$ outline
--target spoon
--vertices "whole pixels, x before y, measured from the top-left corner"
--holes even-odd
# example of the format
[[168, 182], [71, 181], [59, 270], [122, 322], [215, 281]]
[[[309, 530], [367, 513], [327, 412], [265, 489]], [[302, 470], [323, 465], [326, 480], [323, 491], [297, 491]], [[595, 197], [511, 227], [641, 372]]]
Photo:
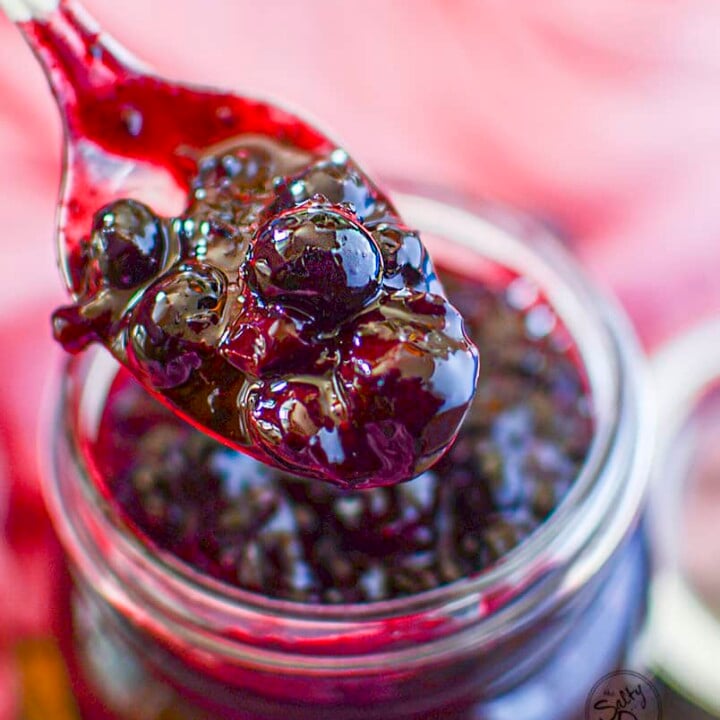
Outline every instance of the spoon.
[[[64, 283], [76, 303], [54, 313], [55, 335], [74, 353], [91, 341], [101, 341], [151, 393], [195, 426], [232, 447], [281, 469], [355, 488], [405, 481], [430, 467], [452, 444], [474, 394], [478, 368], [477, 353], [465, 334], [460, 316], [444, 297], [431, 262], [416, 233], [405, 227], [389, 200], [337, 145], [315, 128], [273, 104], [220, 91], [174, 83], [154, 75], [102, 31], [75, 0], [0, 0], [0, 7], [17, 24], [43, 66], [63, 119], [65, 134], [64, 173], [57, 214], [58, 256]], [[260, 191], [246, 183], [253, 153], [269, 174]], [[213, 147], [214, 179], [210, 185], [197, 185]], [[212, 205], [229, 188], [239, 205]], [[238, 163], [244, 165], [242, 193], [236, 185]]]
[[87, 234], [93, 214], [103, 205], [120, 198], [135, 198], [153, 206], [159, 212], [179, 209], [196, 166], [192, 158], [198, 151], [244, 133], [268, 135], [313, 152], [329, 152], [336, 146], [324, 135], [295, 116], [273, 105], [227, 93], [177, 84], [155, 76], [117, 42], [101, 30], [80, 4], [71, 0], [0, 0], [0, 7], [20, 29], [44, 69], [63, 119], [65, 132], [64, 171], [57, 213], [57, 237], [60, 267], [68, 291], [76, 298], [78, 293], [77, 260], [81, 239]]

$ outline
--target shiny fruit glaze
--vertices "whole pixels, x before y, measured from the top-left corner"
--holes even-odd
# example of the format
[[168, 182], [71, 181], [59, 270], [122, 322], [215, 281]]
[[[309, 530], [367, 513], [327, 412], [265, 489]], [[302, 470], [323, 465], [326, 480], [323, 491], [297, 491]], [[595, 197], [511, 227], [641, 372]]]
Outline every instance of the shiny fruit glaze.
[[162, 219], [137, 200], [119, 200], [96, 212], [77, 270], [78, 302], [55, 312], [55, 336], [72, 352], [94, 341], [104, 343], [140, 381], [194, 423], [236, 448], [269, 465], [354, 488], [394, 484], [416, 476], [437, 461], [454, 440], [474, 394], [478, 368], [477, 352], [464, 331], [461, 315], [448, 303], [418, 234], [405, 226], [390, 202], [342, 150], [318, 156], [254, 134], [211, 148], [200, 158], [183, 216]]

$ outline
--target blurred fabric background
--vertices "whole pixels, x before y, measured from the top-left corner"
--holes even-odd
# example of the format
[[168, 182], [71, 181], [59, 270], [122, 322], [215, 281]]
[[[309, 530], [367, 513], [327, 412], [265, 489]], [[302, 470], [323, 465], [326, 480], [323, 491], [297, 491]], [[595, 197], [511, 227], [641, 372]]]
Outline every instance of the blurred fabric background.
[[[620, 297], [648, 349], [699, 319], [720, 312], [720, 64], [720, 4], [705, 0], [374, 0], [364, 2], [211, 0], [87, 0], [86, 7], [122, 42], [165, 75], [276, 98], [321, 121], [372, 174], [405, 177], [507, 202], [553, 223], [572, 244], [591, 274]], [[43, 385], [59, 354], [51, 343], [48, 315], [63, 296], [54, 262], [53, 215], [60, 170], [60, 125], [41, 72], [16, 29], [0, 18], [0, 368], [0, 507], [9, 493], [12, 510], [6, 523], [7, 542], [0, 542], [0, 648], [9, 648], [20, 633], [42, 633], [49, 620], [48, 589], [56, 556], [48, 537], [37, 489], [37, 431]], [[0, 650], [0, 720], [11, 716], [13, 671]]]

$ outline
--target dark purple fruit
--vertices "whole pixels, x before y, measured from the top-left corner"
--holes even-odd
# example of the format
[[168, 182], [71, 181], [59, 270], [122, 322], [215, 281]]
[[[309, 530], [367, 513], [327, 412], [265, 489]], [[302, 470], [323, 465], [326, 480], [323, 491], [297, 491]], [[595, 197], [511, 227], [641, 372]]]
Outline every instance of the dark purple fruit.
[[165, 276], [149, 288], [136, 308], [130, 321], [128, 355], [131, 362], [146, 375], [156, 388], [170, 388], [184, 383], [193, 371], [200, 367], [203, 355], [212, 351], [224, 329], [224, 314], [226, 302], [226, 280], [220, 271], [197, 262], [189, 262], [174, 274]]
[[91, 255], [96, 259], [103, 279], [112, 288], [122, 290], [131, 289], [151, 280], [162, 267], [166, 250], [165, 236], [159, 221], [153, 212], [143, 204], [134, 200], [121, 200], [104, 207], [94, 217], [91, 236]]
[[381, 222], [371, 227], [371, 232], [381, 249], [385, 262], [384, 287], [389, 290], [399, 290], [404, 288], [441, 295], [442, 289], [432, 265], [430, 258], [417, 233], [396, 223]]
[[279, 204], [286, 207], [319, 197], [332, 204], [341, 206], [363, 222], [381, 208], [385, 208], [387, 204], [382, 201], [379, 194], [368, 180], [355, 165], [351, 162], [343, 151], [336, 151], [329, 160], [315, 164], [302, 173], [288, 180], [286, 186], [280, 194]]
[[257, 233], [246, 269], [248, 281], [266, 302], [276, 303], [304, 314], [315, 324], [324, 328], [332, 328], [355, 314], [377, 295], [382, 280], [383, 264], [380, 249], [368, 232], [341, 209], [320, 204], [309, 203], [280, 214], [262, 226]]
[[450, 446], [473, 399], [479, 364], [477, 352], [464, 332], [462, 319], [454, 308], [441, 297], [422, 293], [399, 293], [379, 303], [377, 308], [359, 317], [355, 323], [343, 354], [345, 361], [339, 371], [349, 393], [363, 409], [363, 414], [355, 409], [354, 414], [367, 417], [369, 427], [371, 418], [401, 425], [413, 442], [419, 467], [426, 467]]
[[275, 164], [269, 151], [259, 143], [247, 142], [228, 149], [224, 152], [207, 156], [199, 164], [198, 175], [195, 181], [196, 187], [200, 187], [215, 191], [232, 186], [245, 191], [260, 190], [268, 186], [271, 180]]

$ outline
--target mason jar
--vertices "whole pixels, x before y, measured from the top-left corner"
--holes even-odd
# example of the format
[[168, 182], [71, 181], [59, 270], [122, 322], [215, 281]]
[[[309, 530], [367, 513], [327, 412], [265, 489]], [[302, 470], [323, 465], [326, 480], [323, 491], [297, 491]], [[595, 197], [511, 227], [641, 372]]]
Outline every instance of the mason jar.
[[118, 365], [104, 350], [94, 349], [67, 361], [53, 433], [52, 471], [45, 482], [48, 506], [68, 557], [71, 578], [62, 637], [83, 717], [131, 720], [269, 720], [433, 718], [472, 720], [560, 720], [582, 718], [589, 691], [602, 676], [618, 668], [632, 666], [634, 645], [645, 616], [648, 563], [642, 518], [652, 435], [641, 353], [627, 322], [614, 304], [596, 290], [562, 246], [537, 224], [508, 210], [439, 200], [437, 193], [395, 192], [394, 200], [408, 224], [419, 229], [436, 263], [480, 268], [490, 260], [534, 281], [571, 334], [587, 375], [594, 412], [594, 435], [587, 457], [565, 497], [548, 519], [505, 557], [485, 571], [409, 597], [351, 605], [313, 605], [269, 598], [226, 585], [148, 547], [131, 531], [105, 493], [90, 451]]

